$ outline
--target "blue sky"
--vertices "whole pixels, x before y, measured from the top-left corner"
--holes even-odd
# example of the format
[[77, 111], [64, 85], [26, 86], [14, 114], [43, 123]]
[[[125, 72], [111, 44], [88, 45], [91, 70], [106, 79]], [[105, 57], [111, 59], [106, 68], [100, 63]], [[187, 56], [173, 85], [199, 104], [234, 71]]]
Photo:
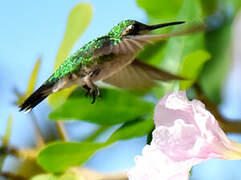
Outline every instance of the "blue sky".
[[[52, 71], [55, 57], [64, 34], [67, 17], [72, 7], [80, 1], [78, 0], [50, 0], [33, 1], [29, 0], [23, 0], [21, 1], [2, 1], [0, 7], [0, 20], [1, 24], [0, 33], [0, 90], [1, 94], [0, 105], [0, 135], [4, 132], [6, 121], [9, 114], [13, 114], [14, 118], [13, 137], [12, 135], [11, 143], [20, 147], [29, 147], [35, 142], [33, 129], [29, 117], [22, 113], [18, 112], [16, 107], [12, 105], [15, 98], [12, 90], [16, 86], [19, 90], [24, 91], [30, 74], [37, 58], [41, 55], [42, 61], [38, 82], [38, 86], [45, 80], [46, 80]], [[94, 10], [94, 14], [92, 22], [86, 31], [74, 47], [73, 51], [79, 48], [85, 43], [97, 37], [107, 33], [111, 28], [120, 21], [126, 19], [134, 19], [143, 22], [147, 22], [147, 18], [144, 12], [136, 6], [135, 0], [124, 0], [120, 1], [112, 0], [88, 0], [93, 6]], [[121, 142], [116, 144], [104, 151], [101, 151], [88, 162], [87, 165], [96, 169], [103, 171], [116, 171], [128, 168], [134, 165], [134, 156], [140, 154], [141, 150], [145, 143], [145, 138], [139, 138], [126, 142]], [[238, 176], [236, 167], [241, 167], [240, 161], [229, 161], [213, 160], [204, 163], [198, 166], [198, 170], [194, 172], [193, 179], [197, 179], [214, 180], [212, 179], [238, 180]], [[47, 102], [42, 102], [35, 111], [37, 116], [41, 116], [40, 128], [47, 137], [51, 131], [55, 131], [52, 123], [47, 120], [47, 115], [49, 111], [47, 107]], [[240, 105], [231, 92], [227, 90], [228, 93], [224, 93], [224, 95], [232, 97], [235, 107], [230, 102], [222, 107], [225, 113], [236, 118], [241, 118], [240, 112], [236, 105]], [[95, 128], [85, 123], [76, 124], [68, 125], [73, 133], [73, 138], [85, 133], [83, 126], [87, 126], [90, 128]], [[102, 158], [111, 155], [111, 158]], [[228, 86], [232, 86], [231, 82]], [[238, 136], [233, 137], [238, 139]]]

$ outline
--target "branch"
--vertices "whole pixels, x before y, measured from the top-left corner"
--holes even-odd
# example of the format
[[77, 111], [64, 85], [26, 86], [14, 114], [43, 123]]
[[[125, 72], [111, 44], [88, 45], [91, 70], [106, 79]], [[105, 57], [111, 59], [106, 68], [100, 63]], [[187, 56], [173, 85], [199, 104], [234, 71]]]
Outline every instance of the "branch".
[[1, 176], [8, 179], [17, 180], [26, 180], [28, 179], [24, 177], [19, 175], [8, 172], [0, 172], [0, 176]]
[[74, 171], [79, 173], [76, 174], [81, 174], [82, 177], [84, 177], [84, 179], [89, 180], [128, 180], [127, 174], [128, 173], [124, 172], [109, 174], [103, 174], [93, 170], [87, 168], [81, 167], [74, 167], [76, 168], [71, 168], [70, 171]]
[[197, 84], [195, 84], [194, 87], [197, 93], [197, 96], [199, 100], [203, 102], [208, 110], [213, 113], [213, 114], [218, 121], [220, 126], [225, 132], [230, 133], [241, 133], [241, 120], [234, 120], [236, 121], [229, 119], [225, 118], [220, 112], [215, 104], [213, 103], [205, 96], [203, 91], [201, 87]]
[[2, 146], [1, 148], [0, 146], [0, 155], [12, 155], [18, 157], [18, 150], [15, 148], [7, 146], [6, 148], [6, 146]]
[[70, 139], [67, 132], [66, 128], [63, 122], [59, 121], [56, 122], [56, 127], [61, 139], [64, 141], [69, 141]]
[[42, 134], [37, 122], [37, 120], [33, 112], [31, 110], [30, 114], [31, 118], [35, 131], [37, 137], [36, 142], [37, 140], [36, 146], [39, 147], [43, 147], [45, 144], [45, 142]]

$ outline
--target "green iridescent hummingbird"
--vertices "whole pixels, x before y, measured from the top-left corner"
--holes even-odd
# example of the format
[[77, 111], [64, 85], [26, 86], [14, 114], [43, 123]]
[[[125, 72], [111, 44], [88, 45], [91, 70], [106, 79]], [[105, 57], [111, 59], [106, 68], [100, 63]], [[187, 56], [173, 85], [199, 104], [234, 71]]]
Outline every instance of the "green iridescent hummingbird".
[[111, 30], [107, 35], [100, 37], [86, 44], [76, 52], [68, 57], [52, 75], [31, 95], [24, 102], [20, 107], [20, 111], [24, 110], [28, 112], [46, 98], [48, 95], [77, 84], [87, 90], [87, 95], [91, 95], [93, 99], [91, 103], [95, 103], [96, 92], [99, 97], [101, 97], [100, 91], [95, 82], [100, 80], [120, 88], [143, 88], [152, 87], [155, 83], [156, 80], [164, 81], [175, 80], [183, 79], [177, 76], [149, 65], [136, 59], [138, 52], [143, 48], [145, 44], [151, 44], [156, 41], [160, 41], [172, 36], [179, 35], [174, 33], [155, 35], [148, 35], [149, 32], [156, 29], [168, 26], [182, 24], [182, 21], [153, 25], [146, 25], [134, 20], [124, 20], [114, 27]]

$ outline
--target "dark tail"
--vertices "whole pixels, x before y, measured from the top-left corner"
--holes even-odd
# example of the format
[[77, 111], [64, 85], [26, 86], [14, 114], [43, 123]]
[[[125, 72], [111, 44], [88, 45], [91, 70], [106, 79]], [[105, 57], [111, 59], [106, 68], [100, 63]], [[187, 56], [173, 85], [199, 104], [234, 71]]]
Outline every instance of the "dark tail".
[[19, 111], [23, 111], [24, 109], [25, 113], [26, 113], [30, 111], [37, 105], [42, 101], [49, 95], [52, 93], [52, 89], [55, 83], [47, 83], [49, 84], [44, 84], [41, 86], [26, 99], [19, 107]]

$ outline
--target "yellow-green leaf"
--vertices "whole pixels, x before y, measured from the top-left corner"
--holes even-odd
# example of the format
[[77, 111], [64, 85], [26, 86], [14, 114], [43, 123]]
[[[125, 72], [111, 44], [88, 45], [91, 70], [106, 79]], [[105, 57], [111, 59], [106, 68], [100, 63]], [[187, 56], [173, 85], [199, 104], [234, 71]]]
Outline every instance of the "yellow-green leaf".
[[33, 93], [37, 80], [38, 75], [40, 67], [41, 61], [41, 57], [39, 57], [30, 76], [29, 82], [28, 83], [27, 88], [25, 92], [22, 96], [20, 96], [17, 102], [18, 105], [22, 104], [25, 99]]
[[48, 101], [51, 107], [55, 109], [59, 107], [64, 103], [71, 93], [75, 90], [77, 86], [73, 86], [73, 87], [66, 89], [60, 91], [50, 95], [48, 99]]
[[31, 180], [86, 180], [83, 175], [84, 175], [80, 170], [81, 168], [77, 169], [79, 168], [71, 168], [69, 169], [65, 172], [66, 173], [60, 175], [48, 174], [42, 174], [32, 177]]
[[31, 95], [34, 90], [36, 83], [38, 75], [41, 62], [41, 57], [39, 57], [31, 74], [27, 88], [26, 92], [25, 93], [26, 97], [27, 96]]
[[[7, 124], [4, 136], [2, 138], [2, 145], [3, 147], [7, 147], [9, 143], [9, 140], [11, 136], [12, 128], [13, 119], [12, 115], [9, 115], [7, 122]], [[7, 156], [6, 154], [2, 154], [4, 155], [0, 156], [0, 171], [1, 171], [5, 160]]]
[[8, 144], [8, 142], [11, 136], [12, 128], [13, 120], [13, 116], [11, 115], [9, 115], [7, 122], [7, 124], [5, 132], [3, 139], [3, 146], [7, 146]]
[[[64, 61], [69, 54], [72, 48], [76, 42], [77, 41], [88, 26], [91, 20], [92, 16], [92, 8], [90, 4], [88, 3], [79, 3], [72, 9], [68, 18], [65, 35], [64, 36], [63, 40], [56, 57], [54, 69], [58, 68], [60, 64]], [[71, 88], [69, 89], [64, 91], [58, 92], [60, 93], [50, 95], [48, 99], [48, 101], [51, 107], [54, 108], [58, 107], [60, 104], [64, 102], [69, 95], [75, 88]]]
[[207, 51], [203, 50], [198, 50], [189, 54], [184, 58], [183, 63], [181, 69], [180, 75], [189, 80], [181, 81], [180, 82], [180, 89], [184, 89], [184, 90], [190, 87], [196, 80], [205, 62], [210, 59], [211, 56], [210, 55]]

